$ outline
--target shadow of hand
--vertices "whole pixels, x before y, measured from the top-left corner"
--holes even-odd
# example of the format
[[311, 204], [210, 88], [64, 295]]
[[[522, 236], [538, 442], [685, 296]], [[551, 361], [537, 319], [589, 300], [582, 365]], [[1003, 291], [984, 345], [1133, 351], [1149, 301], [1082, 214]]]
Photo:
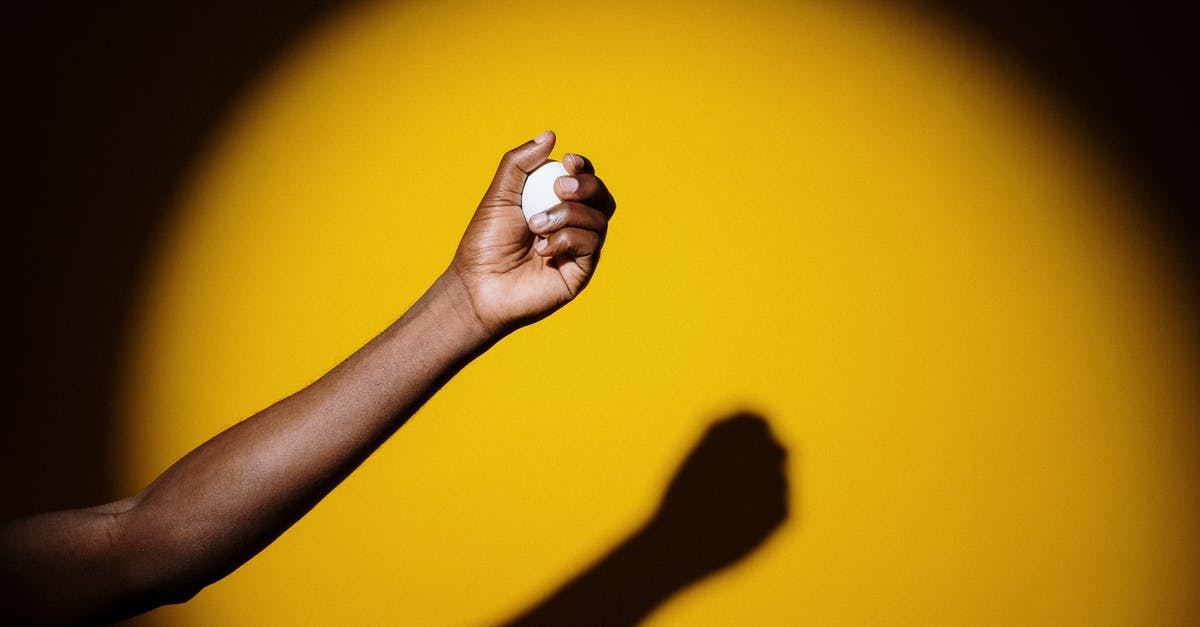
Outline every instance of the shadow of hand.
[[761, 545], [788, 516], [788, 492], [785, 471], [786, 450], [773, 438], [765, 418], [749, 413], [739, 413], [713, 423], [676, 472], [652, 518], [613, 550], [509, 625], [634, 625], [677, 592], [715, 572], [739, 561]]
[[662, 559], [670, 561], [681, 575], [689, 572], [697, 580], [746, 556], [765, 540], [788, 516], [788, 492], [784, 466], [787, 451], [772, 437], [765, 419], [752, 414], [742, 413], [714, 423], [684, 461], [670, 483], [657, 511], [644, 529]]

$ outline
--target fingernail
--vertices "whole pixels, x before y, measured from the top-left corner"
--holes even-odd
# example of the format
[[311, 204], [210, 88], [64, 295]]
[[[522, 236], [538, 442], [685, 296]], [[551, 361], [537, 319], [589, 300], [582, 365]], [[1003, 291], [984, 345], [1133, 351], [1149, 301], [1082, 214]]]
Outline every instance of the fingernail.
[[572, 177], [559, 177], [558, 182], [559, 188], [566, 194], [572, 193], [578, 189], [579, 185], [578, 180]]
[[536, 144], [542, 144], [546, 142], [549, 138], [552, 133], [552, 130], [546, 130], [532, 140]]
[[539, 230], [549, 224], [550, 220], [547, 211], [533, 215], [530, 219], [531, 226]]
[[548, 240], [544, 238], [539, 238], [535, 243], [534, 247], [537, 251], [541, 251], [546, 248], [548, 244]]

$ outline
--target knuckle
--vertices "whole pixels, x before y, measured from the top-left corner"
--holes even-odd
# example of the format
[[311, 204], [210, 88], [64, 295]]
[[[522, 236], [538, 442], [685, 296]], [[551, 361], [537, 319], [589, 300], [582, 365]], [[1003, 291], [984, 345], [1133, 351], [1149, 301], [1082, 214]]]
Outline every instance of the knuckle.
[[599, 234], [593, 231], [584, 231], [577, 237], [572, 239], [572, 248], [574, 253], [579, 254], [589, 254], [597, 248], [599, 244]]
[[552, 238], [551, 243], [555, 250], [562, 252], [573, 252], [575, 245], [573, 239], [568, 231], [561, 231]]
[[578, 221], [581, 207], [581, 204], [575, 201], [564, 201], [560, 206], [559, 212], [560, 214], [560, 221], [565, 224], [572, 224]]

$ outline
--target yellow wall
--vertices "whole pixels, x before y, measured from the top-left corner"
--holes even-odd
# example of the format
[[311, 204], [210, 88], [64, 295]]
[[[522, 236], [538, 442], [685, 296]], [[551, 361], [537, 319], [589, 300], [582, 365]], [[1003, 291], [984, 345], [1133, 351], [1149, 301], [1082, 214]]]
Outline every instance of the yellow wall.
[[650, 513], [676, 465], [710, 421], [740, 407], [762, 411], [789, 452], [792, 516], [763, 548], [737, 567], [684, 592], [652, 617], [653, 625], [1055, 624], [1179, 624], [1199, 622], [1200, 560], [1194, 336], [1138, 214], [1147, 202], [1066, 112], [967, 32], [923, 14], [860, 3], [513, 3], [465, 1], [372, 3], [328, 23], [262, 80], [204, 157], [186, 189], [145, 296], [127, 375], [126, 484], [131, 493], [205, 438], [316, 378], [397, 316], [443, 268], [502, 151], [549, 127], [559, 132], [559, 149], [589, 155], [620, 202], [599, 274], [580, 301], [504, 342], [464, 371], [353, 477], [262, 555], [188, 604], [155, 612], [168, 625], [478, 624], [501, 620], [544, 594], [623, 537]]

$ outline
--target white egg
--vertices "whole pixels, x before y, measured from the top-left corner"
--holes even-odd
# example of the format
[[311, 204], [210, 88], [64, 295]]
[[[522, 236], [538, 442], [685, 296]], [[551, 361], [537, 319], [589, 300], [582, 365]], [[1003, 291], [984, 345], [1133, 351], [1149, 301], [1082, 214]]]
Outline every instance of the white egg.
[[554, 191], [553, 186], [556, 179], [568, 174], [562, 163], [555, 161], [550, 161], [528, 175], [522, 194], [522, 210], [527, 221], [532, 216], [547, 210], [560, 202]]

